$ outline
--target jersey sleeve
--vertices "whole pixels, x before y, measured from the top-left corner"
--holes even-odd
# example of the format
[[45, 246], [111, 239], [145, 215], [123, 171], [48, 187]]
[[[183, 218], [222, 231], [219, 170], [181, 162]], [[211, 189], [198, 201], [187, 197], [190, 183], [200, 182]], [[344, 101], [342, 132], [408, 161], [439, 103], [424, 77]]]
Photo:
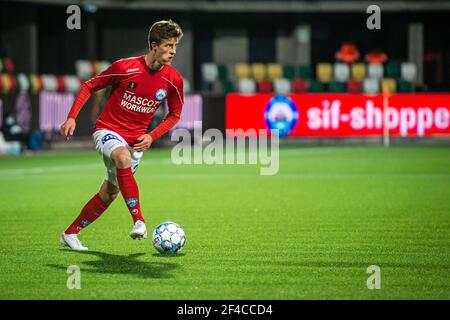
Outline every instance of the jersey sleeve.
[[123, 78], [124, 73], [121, 67], [120, 60], [112, 63], [109, 67], [89, 80], [85, 82], [91, 93], [95, 92], [108, 86], [113, 85], [119, 82], [121, 78]]
[[157, 139], [172, 129], [179, 120], [181, 116], [181, 113], [184, 102], [183, 85], [183, 80], [181, 76], [178, 76], [173, 82], [169, 82], [171, 86], [167, 100], [169, 112], [163, 120], [150, 134], [153, 141]]
[[103, 71], [87, 81], [83, 83], [75, 99], [67, 118], [76, 118], [84, 105], [88, 100], [91, 94], [99, 90], [109, 86], [114, 85], [120, 81], [120, 76], [124, 74], [121, 70], [121, 66], [119, 61], [116, 61]]

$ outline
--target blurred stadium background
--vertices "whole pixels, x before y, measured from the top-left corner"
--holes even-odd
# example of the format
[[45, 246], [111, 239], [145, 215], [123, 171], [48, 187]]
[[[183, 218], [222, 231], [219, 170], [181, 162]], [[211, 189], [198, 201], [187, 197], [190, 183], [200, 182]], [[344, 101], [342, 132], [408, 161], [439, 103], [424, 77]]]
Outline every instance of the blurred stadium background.
[[[338, 99], [341, 94], [351, 95], [341, 102], [341, 112], [349, 113], [359, 103], [368, 104], [353, 97], [361, 93], [374, 96], [374, 103], [378, 105], [384, 85], [392, 93], [410, 94], [394, 103], [403, 124], [391, 129], [393, 135], [410, 137], [444, 136], [449, 134], [450, 99], [442, 93], [450, 92], [450, 41], [445, 33], [450, 13], [450, 1], [377, 1], [381, 11], [381, 29], [369, 30], [366, 25], [370, 1], [230, 1], [208, 0], [186, 1], [126, 1], [122, 0], [78, 1], [29, 0], [25, 1], [2, 1], [0, 19], [0, 125], [2, 129], [0, 140], [0, 154], [16, 154], [29, 150], [65, 148], [56, 132], [64, 119], [80, 84], [102, 70], [112, 62], [123, 57], [139, 55], [145, 53], [147, 32], [153, 21], [171, 18], [182, 25], [184, 35], [174, 65], [183, 75], [185, 82], [186, 106], [179, 127], [192, 129], [194, 120], [203, 120], [203, 129], [264, 128], [264, 120], [253, 123], [241, 118], [263, 117], [265, 106], [273, 94], [300, 94], [295, 100], [300, 110], [300, 123], [287, 134], [292, 137], [313, 138], [312, 143], [319, 142], [329, 137], [360, 137], [359, 141], [381, 136], [380, 123], [362, 128], [345, 128], [349, 121], [340, 119], [340, 129], [305, 127], [306, 112], [314, 105]], [[91, 127], [103, 106], [109, 91], [105, 90], [93, 96], [80, 115], [74, 146], [89, 147]], [[67, 7], [77, 3], [81, 9], [81, 30], [70, 30], [66, 27]], [[250, 93], [267, 94], [264, 102], [226, 98], [229, 93]], [[431, 105], [417, 103], [417, 93], [438, 94], [430, 98]], [[402, 114], [399, 108], [413, 106], [416, 112]], [[244, 116], [240, 112], [242, 104], [253, 105]], [[161, 108], [152, 125], [165, 115]], [[432, 107], [419, 115], [416, 110], [421, 107]], [[379, 114], [374, 114], [373, 122], [379, 122]], [[301, 94], [322, 98], [314, 100]], [[421, 139], [400, 139], [417, 142]], [[167, 142], [168, 134], [159, 144]], [[318, 93], [339, 94], [327, 96]], [[406, 123], [415, 117], [414, 123]], [[416, 127], [425, 126], [425, 131]]]

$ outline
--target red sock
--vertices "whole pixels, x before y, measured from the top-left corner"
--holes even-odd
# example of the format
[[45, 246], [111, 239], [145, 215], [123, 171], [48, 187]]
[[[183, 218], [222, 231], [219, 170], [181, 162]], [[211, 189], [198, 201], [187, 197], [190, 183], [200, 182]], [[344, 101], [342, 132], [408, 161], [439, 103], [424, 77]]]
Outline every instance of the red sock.
[[120, 191], [123, 197], [132, 217], [134, 223], [138, 220], [145, 221], [142, 215], [140, 206], [139, 197], [139, 190], [131, 169], [130, 167], [128, 168], [117, 168], [117, 179]]
[[109, 204], [105, 203], [100, 197], [98, 193], [97, 193], [88, 201], [77, 218], [73, 222], [65, 231], [66, 234], [78, 234], [82, 229], [86, 227], [93, 222], [108, 208]]

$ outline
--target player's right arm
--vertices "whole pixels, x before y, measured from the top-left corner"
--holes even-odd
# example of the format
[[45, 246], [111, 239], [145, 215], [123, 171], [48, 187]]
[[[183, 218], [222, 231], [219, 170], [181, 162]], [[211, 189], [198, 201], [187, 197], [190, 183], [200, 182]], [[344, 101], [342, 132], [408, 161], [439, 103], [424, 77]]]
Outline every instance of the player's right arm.
[[82, 108], [88, 100], [91, 94], [110, 85], [116, 84], [119, 80], [119, 76], [124, 74], [121, 71], [119, 60], [110, 65], [109, 67], [89, 80], [83, 83], [76, 97], [69, 113], [66, 121], [61, 125], [60, 132], [63, 138], [67, 141], [74, 132], [76, 127], [76, 119], [78, 115]]
[[69, 140], [70, 136], [72, 136], [74, 131], [76, 127], [76, 122], [74, 118], [70, 118], [68, 117], [66, 121], [62, 124], [60, 128], [60, 132], [65, 141]]

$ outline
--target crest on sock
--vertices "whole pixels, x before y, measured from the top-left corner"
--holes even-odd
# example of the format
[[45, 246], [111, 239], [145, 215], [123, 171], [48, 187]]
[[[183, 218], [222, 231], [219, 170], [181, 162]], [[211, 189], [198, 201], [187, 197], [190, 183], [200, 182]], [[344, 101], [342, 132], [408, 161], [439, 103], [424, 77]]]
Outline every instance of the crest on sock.
[[130, 208], [131, 208], [135, 207], [138, 203], [138, 199], [136, 198], [129, 198], [127, 199], [126, 200], [126, 205]]

